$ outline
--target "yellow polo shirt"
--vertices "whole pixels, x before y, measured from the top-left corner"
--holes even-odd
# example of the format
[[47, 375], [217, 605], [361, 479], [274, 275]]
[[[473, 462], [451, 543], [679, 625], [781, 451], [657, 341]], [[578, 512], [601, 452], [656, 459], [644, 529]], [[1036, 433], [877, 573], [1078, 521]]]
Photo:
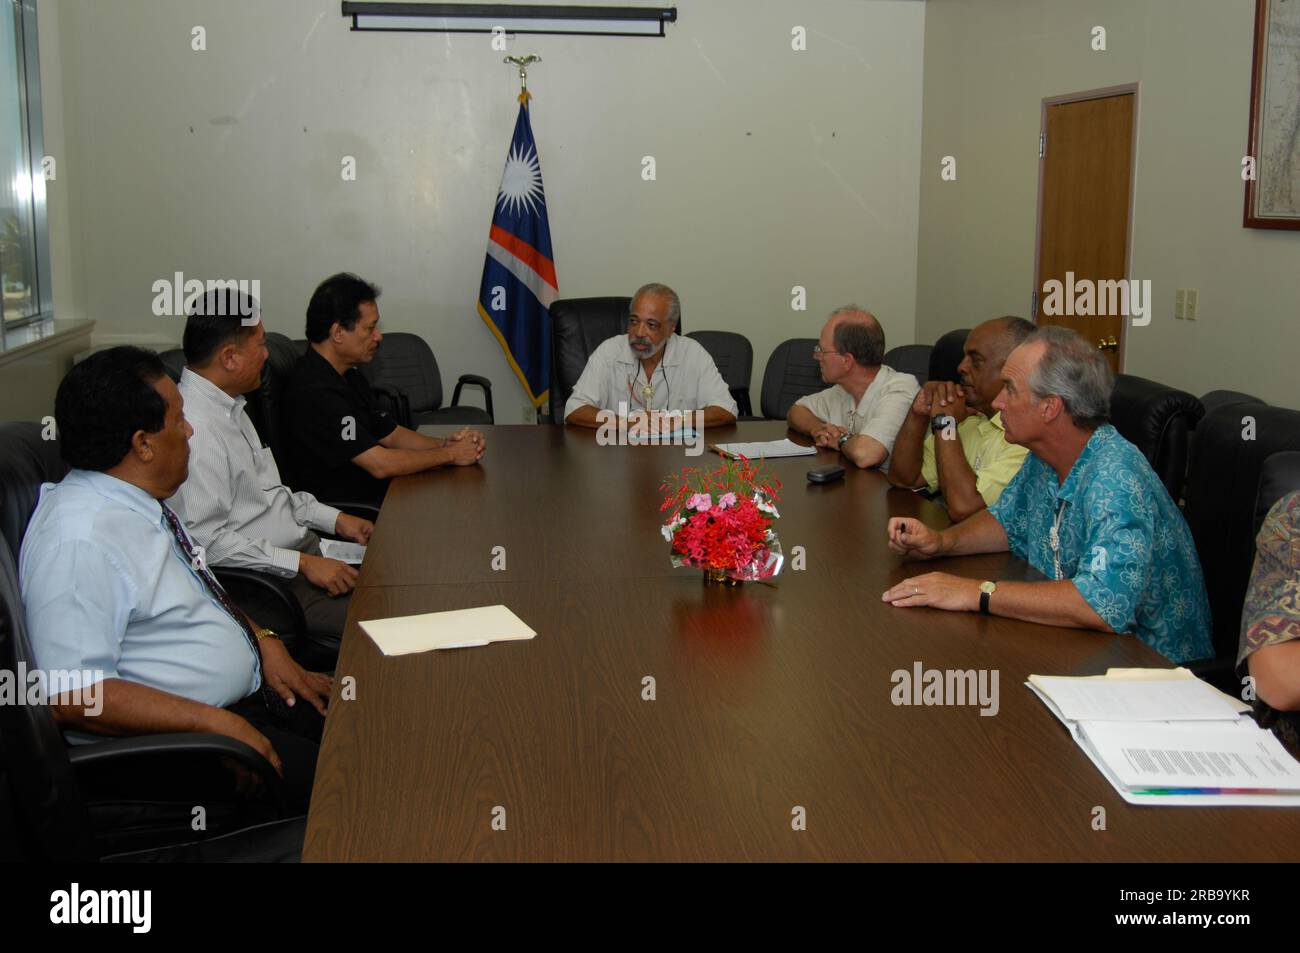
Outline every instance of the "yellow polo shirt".
[[[1028, 453], [1027, 448], [1008, 442], [1005, 438], [999, 413], [990, 418], [973, 413], [958, 425], [957, 434], [966, 460], [977, 478], [977, 490], [988, 506], [992, 506], [1008, 483], [1019, 471]], [[931, 492], [939, 489], [938, 475], [934, 444], [937, 435], [930, 433], [924, 441], [921, 474]]]

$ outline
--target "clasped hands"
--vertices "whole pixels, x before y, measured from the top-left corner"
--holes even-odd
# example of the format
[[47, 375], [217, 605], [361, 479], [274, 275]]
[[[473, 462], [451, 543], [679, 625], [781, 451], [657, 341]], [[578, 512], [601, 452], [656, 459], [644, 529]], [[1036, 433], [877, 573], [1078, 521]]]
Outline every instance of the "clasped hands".
[[839, 440], [845, 434], [850, 433], [849, 429], [830, 423], [826, 423], [812, 433], [815, 446], [820, 448], [839, 449]]
[[961, 384], [949, 381], [929, 381], [917, 393], [911, 407], [912, 414], [933, 419], [937, 417], [951, 416], [958, 425], [973, 413], [967, 404], [966, 392]]

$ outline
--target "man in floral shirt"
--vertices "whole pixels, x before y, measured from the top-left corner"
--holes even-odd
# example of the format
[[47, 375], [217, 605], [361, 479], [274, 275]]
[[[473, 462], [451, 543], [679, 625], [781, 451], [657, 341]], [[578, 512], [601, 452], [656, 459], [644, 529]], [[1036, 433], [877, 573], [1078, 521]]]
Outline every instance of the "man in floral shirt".
[[1256, 712], [1261, 725], [1272, 728], [1292, 750], [1300, 752], [1300, 491], [1281, 498], [1269, 512], [1257, 537], [1257, 555], [1243, 611], [1237, 674], [1253, 676]]
[[993, 506], [939, 533], [911, 517], [890, 520], [888, 541], [893, 551], [923, 558], [1010, 550], [1049, 578], [1040, 582], [982, 582], [937, 572], [914, 576], [883, 594], [883, 600], [900, 607], [923, 606], [981, 612], [1050, 625], [1135, 635], [1169, 660], [1180, 663], [1212, 655], [1209, 605], [1196, 551], [1183, 517], [1142, 453], [1107, 423], [1114, 375], [1095, 347], [1072, 330], [1051, 326], [1040, 329], [1008, 357], [1003, 369], [1003, 389], [992, 405], [1001, 413], [1007, 439], [1031, 450], [1024, 465]]

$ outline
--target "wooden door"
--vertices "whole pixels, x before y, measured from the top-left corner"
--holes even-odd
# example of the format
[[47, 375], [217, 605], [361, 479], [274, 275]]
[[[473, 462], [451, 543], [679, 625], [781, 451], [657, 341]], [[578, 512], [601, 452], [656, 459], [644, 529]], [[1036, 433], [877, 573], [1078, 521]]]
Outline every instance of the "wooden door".
[[[1106, 296], [1094, 296], [1092, 315], [1072, 314], [1075, 299], [1069, 295], [1071, 273], [1076, 290], [1080, 281], [1127, 280], [1133, 163], [1134, 92], [1068, 101], [1045, 101], [1040, 166], [1041, 201], [1036, 292], [1033, 307], [1038, 324], [1059, 324], [1076, 330], [1103, 349], [1115, 370], [1120, 370], [1126, 320], [1122, 315], [1095, 313], [1109, 308], [1100, 307]], [[1053, 282], [1061, 282], [1056, 298], [1048, 302]]]

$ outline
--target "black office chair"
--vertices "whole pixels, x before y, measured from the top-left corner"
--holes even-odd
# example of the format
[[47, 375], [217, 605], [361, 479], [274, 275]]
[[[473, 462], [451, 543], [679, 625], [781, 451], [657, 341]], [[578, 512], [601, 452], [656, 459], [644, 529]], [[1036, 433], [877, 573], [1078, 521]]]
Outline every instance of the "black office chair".
[[964, 358], [964, 349], [966, 340], [970, 333], [970, 329], [957, 329], [946, 333], [937, 340], [931, 353], [928, 368], [927, 381], [957, 381], [959, 377], [958, 368]]
[[1257, 535], [1269, 511], [1282, 497], [1300, 490], [1300, 451], [1281, 451], [1273, 454], [1266, 458], [1261, 468], [1259, 486], [1256, 496], [1255, 513], [1253, 527], [1253, 535]]
[[928, 379], [931, 356], [934, 349], [929, 345], [914, 344], [899, 346], [891, 349], [885, 354], [882, 363], [896, 371], [913, 375], [921, 385], [925, 384]]
[[[228, 834], [251, 823], [285, 819], [280, 778], [268, 761], [246, 744], [220, 734], [188, 733], [117, 738], [67, 747], [47, 705], [0, 705], [0, 745], [7, 802], [18, 815], [26, 853], [48, 859], [97, 859], [109, 854], [194, 842], [192, 807], [205, 806], [208, 835]], [[28, 638], [16, 567], [23, 537], [43, 483], [59, 481], [66, 469], [54, 441], [43, 441], [38, 423], [0, 423], [0, 521], [5, 541], [0, 548], [0, 669], [11, 672], [37, 668]], [[262, 780], [265, 798], [245, 802], [230, 790], [195, 789], [161, 798], [149, 786], [135, 791], [95, 789], [105, 770], [120, 778], [136, 765], [184, 782], [197, 767], [219, 772], [218, 759], [231, 759]]]
[[187, 363], [183, 349], [178, 348], [160, 352], [159, 357], [163, 363], [167, 373], [173, 382], [179, 383], [182, 371]]
[[785, 419], [791, 406], [801, 398], [826, 388], [821, 376], [820, 366], [813, 355], [813, 349], [817, 342], [815, 338], [797, 338], [784, 341], [776, 347], [769, 358], [765, 369], [761, 394], [761, 410], [766, 419]]
[[1268, 494], [1275, 493], [1279, 478], [1271, 476], [1267, 485], [1262, 477], [1266, 464], [1274, 455], [1300, 451], [1300, 411], [1258, 403], [1221, 406], [1199, 420], [1186, 482], [1184, 513], [1201, 561], [1213, 620], [1213, 645], [1215, 657], [1188, 665], [1195, 673], [1235, 695], [1241, 690], [1234, 673], [1245, 594], [1255, 556], [1255, 537], [1262, 514], [1258, 511]]
[[709, 353], [738, 406], [739, 418], [752, 418], [752, 409], [749, 392], [753, 361], [753, 348], [749, 340], [742, 334], [724, 331], [694, 331], [687, 336], [697, 341]]
[[[564, 408], [593, 351], [606, 340], [614, 336], [627, 334], [631, 297], [593, 297], [555, 300], [550, 307], [552, 321], [551, 376], [549, 399], [550, 423], [563, 425], [564, 421]], [[675, 333], [682, 334], [682, 322], [680, 318]]]
[[1175, 501], [1180, 500], [1187, 471], [1189, 434], [1205, 413], [1199, 400], [1186, 392], [1134, 375], [1120, 374], [1116, 377], [1111, 399], [1111, 422], [1119, 433], [1141, 450]]
[[[373, 362], [361, 367], [362, 372], [374, 387], [391, 389], [405, 396], [408, 405], [409, 427], [444, 424], [491, 425], [494, 421], [491, 382], [480, 375], [466, 374], [459, 378], [449, 407], [442, 407], [443, 394], [441, 377], [436, 359], [428, 344], [419, 335], [403, 332], [391, 332], [384, 335]], [[485, 409], [460, 405], [461, 394], [466, 385], [480, 387], [484, 395]]]

